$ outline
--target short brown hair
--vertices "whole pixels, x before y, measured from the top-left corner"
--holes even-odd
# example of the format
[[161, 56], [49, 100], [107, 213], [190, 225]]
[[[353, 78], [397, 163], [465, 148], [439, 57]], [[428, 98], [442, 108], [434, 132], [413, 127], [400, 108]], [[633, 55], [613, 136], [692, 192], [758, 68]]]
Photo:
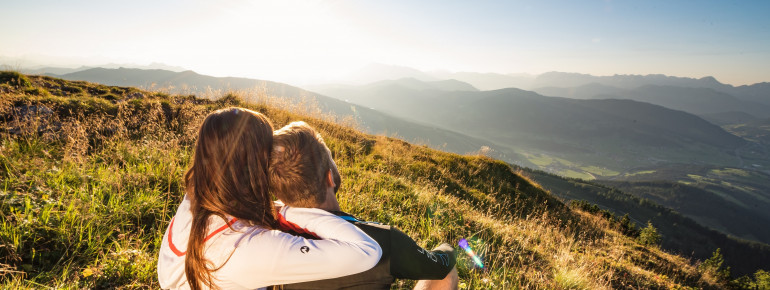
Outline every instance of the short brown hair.
[[298, 207], [315, 207], [325, 202], [326, 192], [326, 174], [331, 169], [335, 184], [335, 192], [340, 182], [339, 174], [331, 157], [331, 153], [320, 134], [304, 121], [293, 122], [274, 132], [273, 149], [271, 156], [271, 163], [269, 167], [269, 187], [271, 192], [287, 205]]

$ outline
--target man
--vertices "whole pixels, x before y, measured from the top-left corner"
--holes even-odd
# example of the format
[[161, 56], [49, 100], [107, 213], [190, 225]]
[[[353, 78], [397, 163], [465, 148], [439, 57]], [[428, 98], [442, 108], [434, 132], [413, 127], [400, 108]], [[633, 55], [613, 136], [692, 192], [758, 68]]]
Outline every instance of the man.
[[[458, 279], [455, 267], [455, 251], [449, 244], [443, 244], [432, 251], [428, 251], [418, 246], [415, 241], [399, 230], [393, 227], [376, 223], [361, 221], [340, 210], [335, 194], [341, 183], [341, 178], [329, 151], [320, 135], [311, 127], [303, 122], [294, 122], [274, 132], [274, 144], [269, 171], [270, 191], [287, 205], [295, 207], [311, 207], [323, 209], [335, 214], [356, 225], [380, 244], [383, 254], [378, 264], [370, 270], [354, 275], [332, 279], [287, 285], [283, 285], [283, 289], [389, 289], [395, 278], [420, 280], [415, 289], [456, 289]], [[301, 235], [312, 236], [312, 234], [278, 217], [282, 227]]]

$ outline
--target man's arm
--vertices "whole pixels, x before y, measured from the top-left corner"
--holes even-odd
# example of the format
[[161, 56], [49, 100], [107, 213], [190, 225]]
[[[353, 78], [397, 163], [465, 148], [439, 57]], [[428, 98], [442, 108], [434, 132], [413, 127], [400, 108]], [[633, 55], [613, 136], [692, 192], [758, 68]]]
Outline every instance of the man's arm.
[[444, 279], [455, 266], [456, 258], [454, 249], [450, 245], [445, 243], [437, 247], [432, 251], [428, 251], [417, 245], [415, 241], [398, 229], [393, 227], [391, 234], [392, 243], [391, 264], [391, 272], [394, 277], [404, 279], [423, 280], [421, 279], [436, 280]]

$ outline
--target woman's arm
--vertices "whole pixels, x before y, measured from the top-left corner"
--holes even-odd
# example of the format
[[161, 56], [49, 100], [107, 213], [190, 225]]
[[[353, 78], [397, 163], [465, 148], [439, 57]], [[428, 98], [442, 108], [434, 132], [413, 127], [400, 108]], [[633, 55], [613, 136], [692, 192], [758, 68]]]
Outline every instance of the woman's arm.
[[333, 278], [354, 274], [368, 270], [377, 264], [381, 255], [381, 248], [374, 240], [352, 224], [328, 212], [317, 209], [284, 207], [280, 212], [288, 221], [315, 234], [322, 240], [311, 240], [278, 231], [266, 231], [245, 235], [239, 242], [233, 255], [221, 270], [222, 274], [227, 273], [227, 278], [247, 288], [252, 288]]

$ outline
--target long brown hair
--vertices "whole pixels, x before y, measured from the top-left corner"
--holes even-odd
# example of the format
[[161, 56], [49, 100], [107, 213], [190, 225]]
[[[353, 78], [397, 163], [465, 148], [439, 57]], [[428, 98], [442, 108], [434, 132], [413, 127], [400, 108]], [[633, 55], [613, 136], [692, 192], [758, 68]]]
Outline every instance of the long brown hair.
[[268, 166], [273, 140], [273, 131], [271, 121], [260, 113], [240, 108], [229, 108], [216, 111], [208, 115], [201, 126], [196, 144], [192, 163], [185, 176], [186, 191], [191, 201], [191, 209], [193, 217], [185, 261], [185, 273], [191, 289], [200, 289], [204, 287], [215, 288], [211, 273], [222, 267], [215, 268], [204, 256], [204, 239], [208, 231], [208, 221], [211, 216], [218, 216], [224, 219], [228, 215], [250, 224], [270, 229], [276, 228], [271, 195], [268, 190]]

